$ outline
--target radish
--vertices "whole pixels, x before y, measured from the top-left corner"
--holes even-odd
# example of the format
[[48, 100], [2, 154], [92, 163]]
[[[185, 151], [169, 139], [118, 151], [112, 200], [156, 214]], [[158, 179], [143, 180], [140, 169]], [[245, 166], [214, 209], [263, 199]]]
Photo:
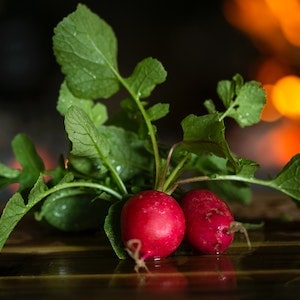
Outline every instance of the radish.
[[166, 193], [154, 190], [147, 190], [139, 193], [127, 200], [122, 209], [121, 214], [121, 235], [127, 251], [136, 261], [136, 270], [140, 267], [145, 267], [144, 260], [149, 259], [158, 259], [166, 257], [173, 253], [178, 247], [182, 241], [185, 233], [185, 218], [182, 210], [178, 202], [172, 197]]
[[194, 190], [187, 193], [182, 199], [181, 205], [186, 219], [186, 234], [185, 236], [188, 243], [197, 251], [207, 254], [219, 254], [225, 251], [230, 246], [233, 241], [235, 232], [240, 231], [244, 233], [246, 237], [249, 248], [250, 244], [246, 230], [241, 223], [235, 221], [231, 211], [227, 204], [215, 194], [208, 190]]

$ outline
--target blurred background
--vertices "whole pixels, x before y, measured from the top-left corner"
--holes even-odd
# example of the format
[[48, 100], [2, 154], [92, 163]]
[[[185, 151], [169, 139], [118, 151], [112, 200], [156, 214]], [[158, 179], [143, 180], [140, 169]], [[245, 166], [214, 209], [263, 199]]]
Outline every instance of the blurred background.
[[118, 59], [120, 72], [125, 76], [131, 73], [137, 62], [149, 56], [154, 57], [161, 61], [168, 73], [167, 81], [156, 88], [151, 98], [153, 102], [170, 102], [171, 111], [168, 117], [160, 121], [160, 136], [169, 141], [176, 141], [181, 137], [180, 121], [189, 113], [201, 114], [205, 112], [203, 105], [204, 100], [211, 98], [217, 101], [216, 86], [219, 80], [232, 78], [236, 73], [240, 73], [246, 80], [258, 80], [265, 86], [268, 97], [268, 103], [262, 117], [262, 122], [256, 126], [244, 129], [237, 128], [234, 124], [229, 124], [227, 135], [233, 151], [242, 156], [257, 161], [268, 174], [278, 170], [296, 153], [300, 152], [300, 81], [299, 77], [300, 57], [300, 4], [298, 0], [232, 0], [188, 1], [169, 4], [162, 1], [122, 1], [28, 0], [24, 1], [12, 0], [0, 0], [0, 161], [13, 164], [10, 143], [15, 134], [23, 132], [29, 135], [46, 161], [49, 167], [55, 166], [57, 157], [67, 149], [62, 118], [55, 110], [59, 87], [63, 78], [52, 52], [52, 41], [53, 29], [59, 21], [74, 10], [79, 2], [83, 3], [109, 23], [114, 30], [118, 40]]

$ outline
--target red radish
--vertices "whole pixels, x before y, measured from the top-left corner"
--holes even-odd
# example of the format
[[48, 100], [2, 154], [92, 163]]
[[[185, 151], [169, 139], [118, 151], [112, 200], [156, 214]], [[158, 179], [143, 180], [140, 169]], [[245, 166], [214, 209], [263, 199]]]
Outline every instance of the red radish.
[[219, 254], [225, 251], [231, 244], [234, 238], [234, 233], [237, 231], [241, 231], [245, 234], [249, 246], [249, 242], [247, 232], [241, 223], [235, 221], [230, 209], [226, 203], [215, 194], [208, 190], [194, 190], [189, 192], [183, 197], [181, 205], [185, 215], [186, 221], [186, 238], [188, 243], [197, 251], [208, 254]]
[[128, 253], [135, 259], [138, 264], [147, 259], [158, 259], [166, 257], [175, 251], [182, 241], [185, 233], [185, 218], [182, 209], [176, 200], [168, 194], [154, 190], [147, 190], [139, 193], [130, 198], [125, 204], [121, 213], [121, 231], [122, 239], [127, 248]]

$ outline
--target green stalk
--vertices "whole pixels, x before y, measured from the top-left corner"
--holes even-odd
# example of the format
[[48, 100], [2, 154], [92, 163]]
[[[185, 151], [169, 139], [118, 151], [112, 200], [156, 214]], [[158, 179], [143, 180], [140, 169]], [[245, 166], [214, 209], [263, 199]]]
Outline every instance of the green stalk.
[[139, 96], [135, 94], [127, 84], [125, 80], [117, 73], [115, 74], [119, 79], [119, 80], [124, 87], [128, 92], [132, 98], [133, 98], [141, 113], [145, 122], [151, 142], [154, 155], [155, 165], [155, 180], [154, 189], [158, 189], [159, 187], [159, 180], [160, 176], [161, 166], [159, 151], [155, 132], [152, 124], [143, 105], [140, 100]]
[[169, 151], [165, 164], [163, 169], [162, 174], [159, 180], [159, 184], [158, 185], [157, 190], [162, 191], [164, 191], [164, 186], [166, 179], [168, 170], [169, 170], [171, 158], [175, 148], [178, 144], [178, 143], [173, 145], [172, 146]]
[[124, 196], [128, 194], [127, 189], [123, 181], [120, 177], [115, 168], [112, 167], [110, 163], [106, 160], [105, 159], [105, 163], [112, 175], [115, 181], [122, 192], [122, 193]]
[[163, 188], [164, 191], [169, 194], [172, 194], [174, 190], [171, 188], [169, 192], [169, 189], [168, 189], [170, 185], [178, 176], [179, 172], [182, 168], [187, 160], [190, 158], [191, 154], [192, 153], [190, 153], [186, 155], [176, 166], [165, 181]]
[[108, 187], [97, 183], [89, 182], [85, 182], [81, 181], [77, 182], [76, 181], [74, 182], [68, 182], [59, 184], [54, 186], [46, 191], [42, 193], [42, 197], [40, 198], [44, 198], [53, 193], [60, 190], [73, 187], [84, 187], [91, 188], [103, 191], [113, 196], [119, 200], [123, 199], [122, 198], [122, 195], [121, 195], [112, 189]]
[[277, 185], [272, 183], [272, 181], [265, 180], [259, 179], [252, 177], [248, 178], [237, 175], [219, 175], [217, 174], [213, 176], [199, 176], [183, 179], [181, 179], [175, 182], [173, 186], [169, 189], [169, 193], [170, 193], [174, 192], [179, 185], [189, 184], [189, 183], [205, 181], [225, 181], [223, 180], [236, 181], [245, 182], [251, 184], [255, 184], [275, 189], [286, 194], [290, 196], [293, 196], [288, 191], [281, 189]]
[[232, 109], [235, 107], [236, 103], [233, 101], [232, 103], [227, 109], [224, 113], [222, 113], [219, 119], [220, 122], [225, 119]]

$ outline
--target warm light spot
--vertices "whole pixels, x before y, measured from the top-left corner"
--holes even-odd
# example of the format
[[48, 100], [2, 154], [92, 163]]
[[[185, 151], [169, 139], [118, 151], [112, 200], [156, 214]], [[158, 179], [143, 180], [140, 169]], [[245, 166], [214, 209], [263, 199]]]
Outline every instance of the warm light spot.
[[268, 52], [275, 50], [276, 53], [282, 53], [287, 48], [286, 41], [281, 30], [279, 20], [272, 12], [265, 1], [261, 0], [253, 0], [249, 1], [241, 0], [228, 0], [224, 2], [223, 10], [225, 17], [229, 23], [243, 31], [249, 35], [255, 43], [257, 47], [263, 50], [267, 49]]
[[282, 116], [273, 105], [272, 100], [270, 96], [272, 94], [273, 86], [274, 85], [268, 84], [262, 86], [264, 88], [266, 92], [266, 96], [267, 100], [266, 104], [263, 109], [261, 117], [262, 120], [268, 122], [273, 122], [277, 120]]
[[271, 11], [274, 15], [279, 20], [282, 31], [288, 41], [292, 44], [296, 46], [300, 46], [300, 38], [299, 34], [300, 26], [300, 4], [298, 0], [287, 0], [283, 1], [265, 0]]
[[[39, 145], [37, 145], [36, 148], [36, 150], [38, 154], [41, 158], [42, 159], [45, 166], [45, 169], [52, 169], [56, 168], [56, 162], [50, 153], [43, 147]], [[21, 167], [18, 161], [13, 158], [8, 163], [9, 166], [13, 168], [20, 169], [21, 169]]]
[[[46, 170], [55, 169], [56, 167], [56, 162], [53, 158], [49, 151], [45, 150], [42, 146], [38, 145], [36, 148], [36, 150], [39, 155], [42, 159], [44, 163], [45, 167]], [[22, 168], [19, 163], [15, 158], [13, 158], [7, 162], [7, 165], [12, 168], [19, 169], [21, 170]], [[19, 184], [17, 183], [13, 183], [15, 184], [12, 184], [8, 187], [9, 191], [13, 193], [17, 191], [19, 187]], [[44, 175], [45, 182], [51, 179], [51, 177], [47, 175]]]
[[300, 46], [300, 34], [299, 36], [300, 28], [300, 12], [298, 9], [295, 13], [291, 14], [282, 21], [281, 26], [283, 32], [286, 38], [289, 42], [295, 46]]
[[254, 73], [255, 80], [256, 80], [264, 84], [273, 84], [281, 78], [287, 75], [292, 73], [292, 71], [290, 67], [285, 64], [280, 62], [277, 58], [273, 57], [270, 58], [264, 59], [260, 62], [260, 63], [256, 65]]
[[273, 15], [269, 10], [265, 2], [261, 0], [253, 0], [249, 1], [241, 0], [232, 0], [230, 1], [225, 1], [223, 9], [225, 16], [230, 23], [248, 33], [256, 35], [264, 35], [266, 31], [270, 31], [270, 29], [274, 28], [278, 23], [277, 19]]
[[277, 18], [281, 20], [285, 18], [287, 18], [287, 16], [300, 8], [299, 5], [299, 1], [297, 0], [262, 0], [262, 2], [265, 2], [270, 10]]
[[293, 75], [288, 75], [277, 81], [272, 90], [272, 101], [274, 106], [277, 110], [279, 112], [284, 116], [294, 119], [300, 119], [300, 77]]
[[273, 123], [260, 123], [258, 126], [250, 127], [241, 130], [237, 127], [232, 130], [229, 135], [229, 140], [231, 148], [234, 152], [243, 157], [246, 157], [254, 161], [258, 162], [261, 167], [267, 169], [281, 169], [295, 154], [300, 153], [300, 122], [290, 120], [282, 117], [281, 119]]
[[300, 124], [291, 120], [285, 119], [285, 121], [279, 124], [269, 132], [270, 150], [275, 158], [274, 163], [278, 164], [282, 166], [286, 164], [295, 154], [300, 153]]

